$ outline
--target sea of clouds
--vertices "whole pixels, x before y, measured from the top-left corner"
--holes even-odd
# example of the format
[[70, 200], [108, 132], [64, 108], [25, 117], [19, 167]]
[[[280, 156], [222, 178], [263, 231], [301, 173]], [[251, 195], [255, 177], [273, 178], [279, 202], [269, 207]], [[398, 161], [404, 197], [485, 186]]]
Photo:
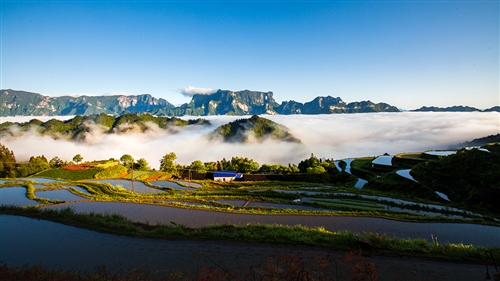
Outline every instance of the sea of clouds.
[[[261, 143], [253, 142], [240, 144], [209, 140], [206, 136], [218, 126], [237, 119], [248, 118], [248, 116], [214, 116], [202, 117], [212, 122], [210, 126], [196, 125], [166, 130], [160, 129], [151, 124], [151, 129], [147, 133], [103, 134], [95, 127], [86, 136], [85, 141], [77, 142], [60, 139], [56, 140], [48, 136], [42, 136], [33, 131], [12, 136], [2, 136], [0, 142], [14, 152], [18, 161], [28, 160], [30, 156], [45, 155], [48, 159], [57, 156], [64, 160], [71, 160], [75, 154], [81, 154], [85, 160], [119, 159], [123, 154], [130, 154], [136, 159], [145, 158], [153, 168], [158, 168], [161, 157], [170, 152], [175, 152], [178, 157], [177, 163], [188, 164], [195, 160], [208, 161], [216, 161], [224, 158], [229, 159], [234, 156], [249, 157], [262, 164], [267, 163], [296, 164], [314, 153], [317, 157], [324, 158], [342, 159], [351, 157], [376, 156], [386, 153], [413, 152], [438, 149], [447, 149], [449, 146], [500, 132], [500, 112], [445, 113], [425, 112], [405, 112], [401, 113], [336, 114], [328, 115], [267, 115], [261, 116], [286, 126], [294, 136], [301, 140], [302, 144], [282, 142], [269, 139]], [[2, 117], [0, 122], [25, 122], [33, 118], [45, 121], [55, 117]], [[61, 120], [72, 118], [72, 116], [56, 117]], [[183, 117], [183, 119], [194, 119], [199, 117]]]

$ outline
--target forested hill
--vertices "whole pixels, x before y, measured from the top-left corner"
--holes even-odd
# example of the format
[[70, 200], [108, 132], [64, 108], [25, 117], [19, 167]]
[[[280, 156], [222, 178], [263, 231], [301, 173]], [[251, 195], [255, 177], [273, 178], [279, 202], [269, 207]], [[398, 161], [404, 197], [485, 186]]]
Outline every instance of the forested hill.
[[137, 115], [139, 114], [127, 114], [116, 117], [110, 116], [103, 113], [98, 115], [78, 116], [65, 121], [54, 119], [45, 122], [35, 119], [30, 120], [29, 122], [19, 123], [5, 122], [0, 125], [0, 136], [7, 135], [16, 136], [33, 129], [43, 135], [48, 135], [54, 138], [63, 138], [77, 141], [81, 141], [85, 140], [87, 133], [96, 132], [103, 134], [121, 134], [133, 132], [141, 133], [149, 130], [162, 129], [167, 129], [171, 127], [193, 125], [210, 125], [209, 121], [202, 119], [188, 120], [184, 120], [174, 117], [155, 117], [149, 114]]
[[288, 130], [288, 128], [271, 120], [255, 115], [248, 119], [239, 119], [224, 125], [220, 126], [209, 135], [210, 139], [221, 139], [226, 142], [232, 142], [243, 143], [253, 141], [260, 142], [267, 139], [271, 139], [283, 141], [300, 143], [301, 141], [293, 136]]
[[398, 112], [397, 107], [384, 103], [375, 103], [368, 101], [346, 103], [339, 97], [323, 96], [317, 97], [310, 102], [302, 103], [292, 100], [283, 102], [279, 104], [275, 101], [273, 92], [262, 92], [246, 90], [240, 91], [219, 90], [215, 93], [206, 95], [195, 94], [190, 102], [176, 107], [164, 99], [157, 99], [148, 94], [133, 96], [118, 95], [114, 96], [81, 96], [77, 97], [69, 96], [52, 97], [30, 92], [12, 90], [0, 90], [0, 116], [28, 115], [35, 116], [78, 115], [87, 115], [103, 113], [114, 115], [120, 115], [128, 113], [148, 113], [158, 116], [180, 116], [189, 115], [193, 116], [226, 115], [281, 114], [321, 114], [344, 113], [391, 112]]
[[495, 134], [497, 135], [490, 135], [485, 137], [474, 139], [474, 140], [450, 146], [450, 149], [459, 149], [463, 147], [480, 146], [486, 145], [489, 143], [500, 143], [500, 134]]

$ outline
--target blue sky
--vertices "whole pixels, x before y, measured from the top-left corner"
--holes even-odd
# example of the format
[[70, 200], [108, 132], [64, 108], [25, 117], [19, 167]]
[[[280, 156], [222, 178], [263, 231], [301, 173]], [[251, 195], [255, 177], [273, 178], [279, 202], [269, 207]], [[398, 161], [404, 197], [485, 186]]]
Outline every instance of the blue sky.
[[465, 105], [487, 108], [499, 104], [499, 1], [223, 1], [1, 1], [1, 88], [31, 91], [47, 95], [84, 94], [150, 94], [179, 105], [190, 100], [180, 92], [187, 87], [239, 90], [273, 91], [277, 102], [289, 100], [307, 102], [318, 96], [338, 96], [347, 102], [366, 100], [389, 103], [402, 108], [413, 109], [426, 105], [444, 106]]

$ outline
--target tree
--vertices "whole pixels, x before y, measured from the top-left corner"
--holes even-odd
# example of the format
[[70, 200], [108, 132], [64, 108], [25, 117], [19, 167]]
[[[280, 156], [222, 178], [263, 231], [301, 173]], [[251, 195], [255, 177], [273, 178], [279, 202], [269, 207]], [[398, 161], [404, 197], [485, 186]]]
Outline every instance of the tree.
[[124, 154], [120, 159], [120, 160], [124, 166], [128, 168], [132, 168], [132, 166], [134, 163], [134, 159], [131, 155], [127, 154]]
[[16, 177], [15, 166], [16, 168], [16, 160], [14, 154], [14, 152], [9, 150], [8, 148], [1, 144], [0, 145], [0, 177]]
[[212, 161], [210, 162], [204, 162], [205, 169], [208, 171], [214, 171], [218, 170], [218, 163], [216, 162], [212, 162]]
[[151, 169], [148, 162], [144, 158], [140, 158], [137, 162], [135, 166], [136, 168], [136, 170], [143, 171], [147, 171], [151, 170]]
[[28, 163], [21, 163], [17, 168], [17, 173], [16, 173], [18, 177], [23, 177], [31, 175], [50, 168], [49, 164], [45, 156], [41, 155], [43, 156], [31, 156]]
[[171, 173], [173, 174], [177, 172], [177, 170], [176, 166], [174, 162], [177, 158], [176, 153], [175, 155], [174, 151], [163, 156], [161, 160], [160, 161], [160, 170], [166, 172]]
[[247, 173], [256, 172], [259, 168], [259, 164], [252, 159], [240, 157], [232, 157], [230, 164], [228, 168], [230, 170], [235, 170], [243, 173]]
[[83, 157], [79, 154], [78, 154], [73, 157], [73, 161], [77, 163], [77, 164], [83, 160]]
[[324, 167], [320, 165], [319, 166], [309, 167], [307, 168], [306, 173], [309, 174], [321, 174], [326, 173], [326, 171]]
[[307, 170], [307, 168], [318, 166], [320, 164], [320, 160], [312, 153], [311, 152], [311, 157], [308, 159], [301, 161], [298, 165], [299, 170], [300, 168], [300, 172], [305, 173]]
[[57, 156], [56, 156], [52, 158], [49, 162], [50, 167], [58, 168], [62, 166], [63, 166], [64, 162]]
[[196, 160], [192, 162], [189, 168], [193, 171], [196, 171], [198, 173], [206, 173], [207, 171], [206, 166], [200, 160]]

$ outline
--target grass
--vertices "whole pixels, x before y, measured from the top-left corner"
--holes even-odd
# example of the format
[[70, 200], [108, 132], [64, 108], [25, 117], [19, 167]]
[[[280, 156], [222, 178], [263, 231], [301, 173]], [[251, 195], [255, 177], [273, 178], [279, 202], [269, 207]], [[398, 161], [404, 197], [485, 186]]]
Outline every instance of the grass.
[[396, 154], [393, 158], [394, 165], [400, 168], [405, 169], [410, 169], [414, 166], [424, 162], [428, 160], [421, 157], [422, 152], [404, 152], [404, 153], [400, 153]]
[[151, 182], [150, 181], [166, 180], [170, 180], [172, 178], [172, 174], [169, 173], [156, 171], [157, 172], [150, 172], [142, 174], [137, 177], [134, 177], [138, 180]]
[[371, 169], [372, 161], [376, 158], [374, 157], [365, 157], [361, 158], [355, 158], [351, 163], [351, 168], [350, 166], [351, 172], [352, 174], [358, 177], [366, 180], [370, 180], [378, 177], [377, 176], [377, 175], [371, 171]]
[[132, 175], [134, 179], [137, 179], [139, 177], [143, 177], [145, 176], [147, 178], [150, 172], [146, 171], [135, 171], [132, 173], [130, 173], [123, 177], [121, 178], [126, 179], [132, 179]]
[[98, 173], [93, 177], [96, 179], [103, 179], [116, 178], [120, 178], [128, 174], [128, 169], [122, 165], [118, 164], [116, 162], [112, 162], [102, 166], [106, 168], [100, 168]]
[[55, 179], [70, 180], [72, 181], [88, 179], [93, 179], [94, 177], [98, 172], [97, 170], [66, 170], [58, 168], [52, 168], [54, 169], [45, 170], [35, 175], [38, 177], [42, 177]]
[[135, 222], [131, 221], [120, 215], [114, 214], [86, 214], [76, 213], [72, 208], [52, 209], [42, 209], [31, 207], [0, 206], [0, 213], [5, 214], [26, 216], [32, 218], [49, 220], [83, 228], [114, 234], [141, 237], [168, 239], [192, 239], [268, 243], [299, 244], [315, 246], [330, 247], [341, 250], [359, 250], [361, 240], [363, 245], [372, 244], [369, 248], [364, 250], [373, 253], [418, 257], [460, 262], [484, 262], [484, 250], [490, 250], [494, 256], [500, 256], [500, 247], [487, 248], [461, 244], [438, 243], [434, 241], [430, 242], [424, 239], [405, 239], [389, 237], [375, 233], [369, 233], [357, 234], [345, 231], [335, 232], [329, 231], [321, 227], [312, 228], [298, 225], [294, 226], [272, 225], [261, 225], [249, 224], [245, 226], [238, 226], [230, 224], [193, 228], [174, 223], [167, 225], [158, 224], [154, 225]]

